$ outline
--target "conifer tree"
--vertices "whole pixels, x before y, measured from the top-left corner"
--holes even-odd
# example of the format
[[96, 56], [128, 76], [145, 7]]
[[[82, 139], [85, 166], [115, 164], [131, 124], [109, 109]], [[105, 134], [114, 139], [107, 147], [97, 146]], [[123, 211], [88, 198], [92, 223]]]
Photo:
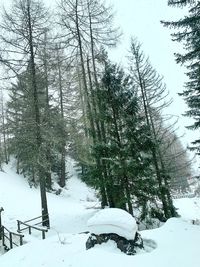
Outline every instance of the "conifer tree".
[[[16, 157], [17, 161], [17, 173], [21, 172], [26, 176], [27, 174], [30, 178], [30, 183], [37, 183], [37, 178], [34, 176], [37, 171], [37, 165], [36, 161], [37, 157], [37, 152], [35, 140], [34, 113], [33, 96], [30, 84], [30, 75], [29, 70], [20, 75], [16, 84], [12, 84], [10, 95], [10, 99], [7, 104], [9, 117], [8, 124], [10, 133], [12, 137], [10, 141], [10, 153]], [[40, 100], [39, 107], [43, 103], [44, 108], [44, 90], [43, 92], [40, 90]], [[37, 89], [41, 89], [41, 87]]]
[[[200, 13], [200, 5], [199, 1], [187, 0], [169, 0], [168, 2], [169, 6], [176, 7], [188, 7], [188, 14], [183, 18], [176, 21], [168, 21], [170, 22], [162, 21], [165, 26], [176, 31], [172, 35], [172, 40], [182, 43], [185, 51], [181, 54], [182, 53], [175, 53], [176, 60], [177, 62], [186, 66], [188, 71], [187, 72], [188, 81], [185, 85], [185, 89], [180, 94], [184, 99], [187, 104], [189, 109], [185, 113], [184, 115], [190, 117], [194, 120], [193, 124], [187, 127], [188, 129], [193, 130], [198, 130], [200, 127], [200, 69], [200, 21], [199, 17]], [[196, 155], [200, 155], [200, 138], [196, 137], [198, 138], [192, 142], [190, 149], [196, 151]]]
[[41, 114], [39, 104], [39, 100], [38, 83], [36, 71], [36, 57], [38, 50], [40, 47], [41, 36], [45, 33], [49, 25], [48, 23], [49, 15], [42, 2], [35, 0], [15, 0], [9, 12], [5, 10], [3, 16], [3, 21], [1, 24], [1, 33], [0, 37], [2, 45], [2, 57], [1, 61], [17, 76], [24, 71], [28, 70], [30, 76], [29, 84], [31, 88], [33, 103], [33, 109], [34, 119], [33, 124], [34, 126], [33, 133], [35, 137], [35, 142], [34, 147], [36, 150], [36, 156], [37, 168], [40, 184], [41, 198], [42, 214], [44, 225], [49, 226], [49, 220], [45, 184], [46, 180], [43, 163], [43, 152], [42, 154], [43, 146], [41, 120]]
[[162, 81], [162, 77], [154, 70], [149, 61], [144, 55], [141, 49], [141, 45], [139, 44], [137, 40], [132, 39], [131, 42], [130, 61], [130, 65], [131, 75], [134, 83], [137, 89], [139, 95], [141, 99], [141, 103], [146, 120], [147, 125], [148, 125], [152, 141], [154, 144], [151, 148], [152, 157], [156, 176], [158, 185], [158, 196], [162, 202], [165, 219], [176, 215], [175, 209], [172, 202], [169, 185], [169, 175], [168, 175], [161, 151], [160, 138], [158, 134], [156, 125], [158, 117], [162, 118], [162, 110], [169, 104], [165, 100], [167, 95], [165, 86]]
[[[96, 93], [101, 101], [102, 109], [99, 115], [99, 122], [104, 121], [105, 131], [105, 137], [104, 141], [91, 145], [91, 153], [96, 157], [103, 161], [106, 166], [108, 173], [107, 179], [105, 179], [106, 189], [106, 193], [108, 197], [110, 206], [122, 208], [133, 214], [133, 204], [138, 204], [136, 205], [144, 210], [148, 201], [155, 202], [156, 189], [155, 184], [155, 180], [152, 176], [152, 163], [149, 154], [149, 149], [152, 144], [148, 132], [148, 127], [145, 122], [145, 118], [140, 111], [139, 104], [135, 90], [130, 79], [121, 68], [113, 64], [104, 56], [101, 61], [104, 62], [104, 69], [102, 78], [99, 84], [99, 89]], [[94, 177], [98, 177], [96, 171], [95, 166], [88, 166], [88, 171], [85, 179], [90, 178], [89, 183], [95, 185], [99, 190], [99, 185], [98, 180]]]
[[[78, 75], [79, 79], [79, 86], [84, 118], [83, 118], [85, 130], [85, 139], [89, 139], [85, 142], [89, 144], [92, 142], [96, 144], [103, 142], [104, 128], [102, 121], [100, 126], [99, 115], [101, 108], [102, 110], [101, 104], [98, 98], [98, 94], [96, 94], [97, 98], [94, 98], [95, 90], [98, 90], [98, 77], [96, 61], [101, 45], [114, 45], [117, 39], [116, 28], [115, 30], [112, 24], [113, 16], [110, 8], [105, 8], [104, 4], [100, 0], [100, 2], [93, 0], [86, 0], [82, 1], [78, 0], [69, 0], [71, 1], [61, 0], [59, 4], [59, 23], [64, 31], [63, 38], [63, 42], [68, 49], [68, 52], [77, 64]], [[111, 205], [112, 200], [109, 201], [106, 193], [106, 186], [105, 181], [108, 175], [108, 171], [104, 162], [97, 157], [95, 159], [99, 178], [101, 181], [101, 186], [102, 206], [106, 206], [110, 202]]]

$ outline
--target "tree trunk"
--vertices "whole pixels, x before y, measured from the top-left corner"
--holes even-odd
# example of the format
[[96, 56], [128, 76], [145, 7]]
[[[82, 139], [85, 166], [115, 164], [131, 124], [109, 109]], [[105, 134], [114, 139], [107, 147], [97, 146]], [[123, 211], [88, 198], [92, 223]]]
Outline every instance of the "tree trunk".
[[34, 53], [33, 42], [32, 29], [32, 25], [30, 9], [30, 1], [28, 1], [27, 11], [28, 21], [29, 42], [30, 55], [30, 66], [32, 82], [33, 95], [34, 99], [35, 119], [36, 140], [38, 155], [38, 169], [40, 186], [41, 200], [42, 214], [43, 226], [45, 226], [50, 227], [50, 223], [49, 219], [47, 202], [46, 191], [45, 180], [43, 168], [41, 164], [40, 163], [40, 151], [42, 143], [41, 131], [40, 126], [41, 128], [40, 121], [40, 115], [38, 99], [37, 85], [36, 78], [35, 62]]
[[[159, 190], [159, 195], [162, 202], [163, 208], [164, 213], [166, 218], [168, 218], [170, 217], [168, 207], [164, 189], [163, 180], [161, 175], [158, 161], [157, 157], [156, 148], [154, 144], [151, 150], [152, 156], [157, 178]], [[151, 137], [154, 142], [156, 141], [155, 138], [155, 137], [152, 132], [152, 127], [151, 122], [149, 117], [149, 113], [147, 101], [145, 91], [144, 84], [141, 75], [139, 66], [137, 60], [136, 61], [136, 66], [138, 74], [140, 88], [142, 95], [143, 106], [144, 108], [146, 120], [147, 124], [149, 128]]]
[[[44, 51], [44, 67], [45, 81], [46, 105], [45, 109], [45, 113], [47, 125], [47, 131], [49, 130], [50, 120], [50, 115], [49, 96], [49, 89], [48, 72], [47, 53], [46, 48], [47, 38], [47, 34], [45, 31], [45, 35], [44, 46], [45, 44]], [[46, 139], [46, 159], [48, 167], [46, 171], [45, 170], [46, 186], [49, 190], [50, 189], [52, 188], [52, 184], [51, 169], [51, 151], [49, 142]]]
[[2, 96], [2, 125], [3, 141], [3, 145], [4, 153], [5, 163], [8, 164], [8, 155], [7, 146], [6, 133], [5, 118], [4, 110], [4, 106], [3, 95]]
[[[66, 177], [66, 148], [65, 150], [66, 144], [66, 137], [63, 132], [62, 136], [61, 149], [61, 155], [60, 168], [61, 168], [59, 184], [61, 187], [65, 187], [66, 183], [65, 181]], [[63, 97], [63, 92], [62, 79], [61, 64], [58, 49], [57, 48], [57, 53], [58, 67], [58, 71], [59, 87], [60, 105], [60, 109], [61, 117], [64, 121], [64, 114]]]
[[[95, 124], [93, 116], [92, 109], [90, 102], [90, 98], [87, 83], [86, 76], [86, 72], [84, 62], [83, 51], [82, 47], [82, 43], [79, 26], [78, 6], [78, 0], [76, 0], [76, 7], [75, 5], [76, 15], [75, 19], [76, 21], [76, 27], [78, 42], [80, 57], [81, 68], [82, 70], [83, 88], [85, 93], [86, 99], [87, 110], [90, 124], [92, 136], [94, 144], [96, 144], [97, 140], [96, 130], [95, 128]], [[100, 178], [99, 176], [100, 182], [100, 189], [102, 200], [103, 205], [107, 204], [108, 200], [107, 202], [106, 193], [105, 184], [102, 174]], [[99, 159], [97, 157], [96, 160], [97, 167], [100, 171], [101, 174], [101, 163]]]

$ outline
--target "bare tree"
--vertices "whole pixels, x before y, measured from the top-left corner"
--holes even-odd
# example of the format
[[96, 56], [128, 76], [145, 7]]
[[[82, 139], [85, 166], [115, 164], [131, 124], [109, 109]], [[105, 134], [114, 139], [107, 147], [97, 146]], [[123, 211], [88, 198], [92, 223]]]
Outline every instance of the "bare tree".
[[[80, 93], [83, 106], [82, 104], [84, 117], [85, 127], [90, 129], [88, 139], [92, 138], [92, 142], [95, 144], [103, 142], [103, 138], [105, 141], [105, 131], [103, 122], [99, 120], [101, 110], [102, 110], [100, 99], [96, 93], [99, 89], [98, 80], [97, 59], [101, 51], [101, 46], [111, 46], [116, 45], [117, 40], [120, 35], [117, 28], [113, 27], [113, 16], [111, 8], [104, 5], [102, 1], [90, 0], [61, 0], [59, 6], [59, 23], [63, 30], [63, 44], [66, 44], [69, 54], [75, 57], [78, 64], [78, 72]], [[105, 163], [97, 157], [94, 161], [101, 174], [100, 177], [102, 201], [102, 207], [112, 202], [111, 197], [109, 201], [109, 190], [106, 184], [108, 174]], [[88, 135], [87, 129], [85, 130], [86, 136]]]
[[160, 128], [160, 123], [158, 127], [158, 118], [163, 118], [162, 113], [165, 108], [170, 104], [170, 101], [166, 101], [166, 97], [168, 96], [168, 93], [160, 75], [153, 68], [150, 63], [148, 59], [144, 55], [141, 49], [141, 45], [139, 44], [137, 40], [132, 39], [131, 42], [130, 61], [130, 65], [131, 75], [136, 87], [138, 88], [138, 92], [141, 96], [141, 102], [149, 129], [154, 146], [152, 148], [152, 156], [157, 179], [158, 183], [159, 191], [159, 196], [162, 202], [163, 206], [164, 213], [166, 218], [168, 218], [176, 215], [175, 209], [173, 205], [171, 196], [169, 188], [169, 176], [167, 172], [165, 164], [161, 150], [160, 141], [161, 143], [160, 136], [158, 133]]
[[2, 49], [3, 51], [1, 61], [3, 63], [13, 72], [18, 76], [23, 70], [28, 70], [30, 74], [30, 83], [33, 100], [34, 114], [34, 118], [35, 140], [37, 149], [36, 154], [36, 161], [40, 184], [43, 224], [49, 227], [49, 220], [47, 202], [45, 184], [45, 173], [43, 161], [43, 147], [41, 117], [39, 105], [38, 86], [38, 81], [36, 73], [36, 68], [37, 54], [41, 44], [41, 36], [43, 36], [48, 26], [49, 15], [41, 1], [33, 0], [14, 0], [11, 10], [9, 11], [4, 10], [3, 17], [3, 21], [1, 25], [1, 33], [0, 37], [2, 44]]

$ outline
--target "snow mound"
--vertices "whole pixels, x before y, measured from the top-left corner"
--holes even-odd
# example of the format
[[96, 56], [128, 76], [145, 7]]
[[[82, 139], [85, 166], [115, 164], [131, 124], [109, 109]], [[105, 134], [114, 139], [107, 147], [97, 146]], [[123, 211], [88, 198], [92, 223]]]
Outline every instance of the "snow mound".
[[175, 199], [174, 202], [175, 207], [178, 209], [178, 212], [181, 216], [183, 218], [186, 220], [190, 221], [193, 220], [200, 220], [200, 198], [182, 198], [180, 199]]
[[93, 216], [93, 217], [88, 220], [87, 224], [88, 228], [91, 233], [99, 235], [100, 234], [106, 234], [113, 233], [123, 237], [129, 240], [134, 240], [137, 229], [137, 224], [134, 218], [127, 212], [121, 209], [115, 208], [109, 208], [100, 211]]

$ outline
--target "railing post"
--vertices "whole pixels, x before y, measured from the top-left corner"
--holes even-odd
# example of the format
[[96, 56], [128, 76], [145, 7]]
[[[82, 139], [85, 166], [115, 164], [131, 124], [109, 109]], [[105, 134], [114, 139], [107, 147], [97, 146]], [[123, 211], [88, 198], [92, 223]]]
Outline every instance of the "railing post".
[[29, 231], [30, 236], [31, 234], [31, 226], [28, 227]]
[[4, 226], [1, 226], [2, 240], [2, 245], [4, 246], [5, 245], [5, 241], [4, 230]]
[[17, 220], [17, 232], [20, 232], [20, 222], [21, 221]]
[[9, 237], [10, 245], [10, 249], [14, 248], [13, 247], [12, 238], [12, 234], [13, 233], [9, 232]]
[[20, 246], [24, 245], [23, 244], [23, 236], [20, 236]]
[[0, 241], [2, 238], [2, 225], [1, 212], [5, 210], [1, 207], [0, 210]]
[[42, 230], [42, 239], [45, 239], [45, 232], [46, 231]]

